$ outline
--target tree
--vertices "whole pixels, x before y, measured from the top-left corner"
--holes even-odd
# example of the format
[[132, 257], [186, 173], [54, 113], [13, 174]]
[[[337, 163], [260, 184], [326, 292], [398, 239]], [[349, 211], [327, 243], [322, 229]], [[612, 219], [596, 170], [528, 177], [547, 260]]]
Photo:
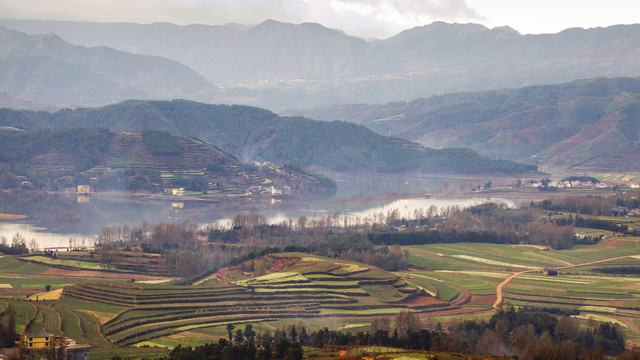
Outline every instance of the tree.
[[244, 342], [244, 338], [242, 329], [237, 328], [235, 335], [235, 340], [237, 344]]
[[419, 320], [412, 311], [407, 310], [405, 311], [401, 311], [396, 317], [395, 322], [395, 326], [398, 333], [401, 337], [406, 335], [408, 331], [409, 332], [417, 330], [419, 325]]
[[45, 289], [48, 293], [51, 289], [51, 285], [47, 284], [45, 287]]
[[295, 342], [295, 343], [291, 344], [285, 353], [284, 360], [302, 360], [303, 358], [304, 352], [301, 345], [299, 343]]
[[29, 250], [30, 252], [34, 252], [38, 251], [38, 244], [36, 240], [37, 239], [32, 238], [29, 242]]
[[291, 341], [296, 342], [297, 340], [298, 335], [297, 332], [295, 325], [292, 325], [289, 330], [289, 339], [290, 337]]
[[580, 334], [580, 330], [579, 323], [575, 319], [564, 316], [559, 318], [554, 331], [554, 337], [557, 342], [572, 341], [576, 339]]
[[13, 347], [17, 337], [15, 330], [16, 324], [16, 313], [14, 308], [10, 304], [5, 308], [4, 312], [0, 313], [0, 347]]
[[252, 328], [252, 324], [246, 324], [245, 327], [243, 335], [249, 342], [253, 342], [256, 334], [254, 330]]
[[16, 247], [21, 246], [26, 244], [26, 240], [18, 231], [12, 238], [12, 247]]
[[232, 332], [235, 328], [236, 327], [232, 324], [227, 324], [226, 329], [228, 333], [228, 336], [229, 342], [232, 342], [233, 338], [233, 334]]
[[600, 346], [609, 354], [613, 354], [621, 352], [624, 350], [624, 337], [622, 333], [617, 326], [611, 323], [602, 323], [594, 332], [594, 341], [596, 346]]
[[370, 332], [371, 334], [375, 334], [379, 331], [385, 331], [389, 333], [391, 328], [390, 325], [390, 319], [381, 317], [379, 318], [375, 318], [371, 321], [370, 328]]
[[301, 345], [306, 345], [309, 341], [309, 335], [307, 332], [306, 327], [302, 326], [301, 325], [301, 329], [298, 339]]

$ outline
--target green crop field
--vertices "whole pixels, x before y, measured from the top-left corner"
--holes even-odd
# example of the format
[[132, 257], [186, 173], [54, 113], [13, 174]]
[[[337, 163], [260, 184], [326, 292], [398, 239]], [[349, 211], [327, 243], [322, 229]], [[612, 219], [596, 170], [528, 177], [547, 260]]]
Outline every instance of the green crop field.
[[[630, 341], [640, 341], [640, 276], [603, 273], [609, 269], [640, 267], [640, 239], [600, 230], [577, 228], [575, 232], [606, 237], [594, 245], [578, 245], [566, 250], [555, 250], [540, 246], [461, 243], [403, 246], [409, 269], [393, 272], [354, 262], [300, 253], [285, 253], [266, 255], [276, 271], [257, 274], [241, 265], [224, 270], [193, 285], [135, 281], [106, 276], [97, 277], [78, 277], [54, 274], [50, 265], [60, 265], [66, 268], [100, 270], [99, 264], [83, 253], [71, 254], [69, 258], [54, 260], [44, 256], [31, 256], [28, 262], [9, 256], [0, 257], [0, 290], [7, 294], [0, 302], [0, 310], [10, 305], [16, 310], [17, 330], [44, 331], [65, 335], [92, 346], [91, 358], [110, 358], [109, 354], [132, 356], [161, 356], [178, 344], [194, 346], [227, 336], [226, 326], [230, 324], [238, 328], [251, 323], [257, 331], [271, 331], [295, 324], [304, 324], [308, 332], [326, 327], [352, 332], [367, 330], [372, 319], [379, 317], [393, 318], [399, 311], [412, 310], [426, 324], [440, 323], [445, 326], [465, 320], [482, 320], [491, 317], [501, 283], [509, 280], [500, 290], [503, 305], [568, 310], [584, 325], [594, 321], [609, 321], [620, 325]], [[63, 289], [60, 299], [45, 299], [47, 284], [52, 290]], [[558, 276], [546, 276], [543, 269], [559, 269]], [[144, 256], [129, 252], [128, 256]]]

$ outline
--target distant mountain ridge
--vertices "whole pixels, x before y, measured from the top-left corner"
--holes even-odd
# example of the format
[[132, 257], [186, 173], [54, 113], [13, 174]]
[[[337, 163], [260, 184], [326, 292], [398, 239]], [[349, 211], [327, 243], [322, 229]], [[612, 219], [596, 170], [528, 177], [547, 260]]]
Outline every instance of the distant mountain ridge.
[[299, 118], [283, 118], [267, 110], [244, 106], [212, 105], [183, 100], [168, 101], [129, 101], [99, 108], [64, 109], [55, 113], [0, 109], [0, 125], [31, 130], [47, 128], [76, 128], [80, 127], [105, 128], [114, 131], [140, 132], [146, 130], [164, 130], [176, 135], [196, 137], [203, 141], [217, 146], [245, 162], [254, 161], [268, 161], [282, 165], [290, 164], [318, 170], [391, 172], [415, 170], [433, 173], [515, 173], [536, 170], [535, 166], [505, 161], [495, 161], [465, 149], [450, 149], [436, 150], [422, 147], [418, 144], [377, 134], [363, 126], [342, 122], [328, 122]]
[[160, 99], [181, 97], [192, 98], [207, 98], [217, 93], [218, 89], [198, 74], [184, 65], [171, 60], [155, 56], [131, 54], [105, 47], [89, 48], [70, 44], [54, 34], [30, 35], [0, 27], [0, 90], [17, 97], [22, 101], [45, 104], [76, 105], [101, 105], [132, 98], [149, 99]]
[[640, 170], [640, 78], [600, 78], [572, 82], [559, 85], [547, 85], [470, 93], [456, 93], [416, 99], [408, 102], [396, 102], [383, 105], [363, 104], [322, 107], [306, 111], [292, 111], [285, 114], [311, 117], [316, 119], [333, 120], [337, 119], [364, 125], [382, 134], [389, 134], [434, 148], [449, 147], [468, 147], [492, 158], [522, 161], [535, 161], [546, 164], [602, 170], [622, 169], [627, 170]]
[[0, 20], [0, 24], [30, 33], [55, 33], [70, 42], [87, 46], [106, 46], [133, 53], [160, 56], [177, 61], [195, 70], [211, 82], [228, 90], [214, 101], [221, 102], [233, 101], [265, 107], [277, 111], [289, 108], [304, 108], [335, 103], [380, 103], [459, 91], [476, 91], [542, 84], [553, 84], [594, 77], [640, 76], [640, 25], [622, 25], [590, 29], [568, 29], [556, 34], [522, 35], [508, 27], [489, 28], [475, 24], [449, 24], [440, 22], [404, 31], [388, 39], [369, 42], [313, 23], [289, 24], [269, 20], [252, 27], [194, 25], [184, 26], [162, 23], [144, 25], [125, 23], [86, 23], [14, 20]]

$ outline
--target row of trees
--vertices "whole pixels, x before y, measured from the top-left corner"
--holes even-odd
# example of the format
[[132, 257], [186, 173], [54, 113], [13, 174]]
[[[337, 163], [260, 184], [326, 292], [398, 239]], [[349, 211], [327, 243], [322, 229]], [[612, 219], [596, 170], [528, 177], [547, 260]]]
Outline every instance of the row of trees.
[[557, 318], [546, 313], [523, 308], [516, 310], [510, 308], [498, 312], [487, 321], [467, 321], [452, 326], [445, 332], [439, 323], [434, 328], [426, 328], [417, 315], [410, 311], [400, 312], [393, 320], [389, 318], [377, 318], [372, 320], [369, 331], [356, 333], [333, 331], [325, 328], [308, 333], [305, 327], [293, 325], [270, 333], [255, 333], [251, 324], [247, 324], [243, 330], [231, 324], [227, 326], [229, 340], [222, 339], [217, 343], [209, 344], [194, 348], [177, 347], [169, 354], [168, 359], [303, 359], [302, 345], [320, 348], [327, 346], [365, 346], [370, 345], [420, 350], [496, 356], [508, 356], [520, 359], [604, 359], [613, 356], [624, 359], [637, 359], [638, 354], [633, 353], [621, 354], [624, 350], [624, 338], [619, 328], [609, 323], [581, 329], [576, 320], [563, 316]]
[[558, 249], [568, 248], [577, 243], [592, 243], [599, 239], [577, 239], [573, 232], [573, 226], [589, 227], [622, 232], [629, 231], [627, 227], [608, 220], [593, 219], [578, 215], [565, 218], [552, 218], [548, 213], [554, 209], [567, 208], [600, 209], [618, 202], [629, 202], [626, 198], [620, 195], [610, 199], [595, 197], [546, 200], [527, 207], [514, 209], [491, 203], [463, 209], [453, 207], [442, 209], [432, 208], [415, 210], [412, 219], [402, 218], [398, 210], [392, 210], [362, 219], [343, 217], [336, 213], [317, 218], [309, 218], [302, 216], [296, 220], [290, 219], [277, 224], [269, 224], [265, 217], [257, 213], [244, 213], [234, 216], [231, 228], [212, 226], [198, 230], [188, 222], [148, 224], [143, 222], [142, 226], [105, 227], [99, 237], [97, 244], [115, 243], [119, 245], [167, 255], [168, 263], [175, 271], [174, 275], [191, 277], [201, 272], [222, 266], [235, 257], [269, 247], [281, 249], [293, 246], [299, 251], [306, 251], [329, 257], [337, 257], [369, 264], [389, 270], [398, 270], [406, 267], [406, 255], [397, 246], [436, 243], [474, 242], [479, 243], [520, 243], [542, 245]]
[[552, 200], [548, 199], [538, 202], [531, 202], [530, 206], [540, 208], [547, 210], [562, 211], [585, 215], [602, 216], [611, 216], [616, 215], [615, 206], [631, 208], [640, 208], [640, 198], [635, 193], [635, 196], [627, 194], [617, 194], [614, 196], [568, 196], [556, 198]]
[[602, 323], [598, 326], [593, 326], [582, 330], [577, 320], [565, 316], [555, 317], [545, 313], [533, 311], [523, 308], [517, 310], [510, 308], [505, 310], [500, 310], [487, 322], [478, 322], [466, 321], [449, 329], [450, 335], [466, 342], [467, 349], [481, 353], [499, 355], [514, 355], [524, 359], [533, 359], [537, 356], [546, 359], [559, 358], [559, 354], [565, 354], [563, 358], [589, 358], [594, 356], [618, 354], [624, 351], [624, 337], [622, 331], [616, 326], [610, 323]]
[[37, 250], [37, 242], [33, 239], [29, 241], [29, 247], [27, 246], [27, 242], [25, 238], [18, 231], [12, 238], [11, 245], [8, 240], [5, 236], [0, 237], [0, 253], [11, 255], [28, 254], [30, 249], [33, 251]]
[[188, 347], [177, 346], [167, 355], [166, 359], [175, 360], [266, 360], [274, 359], [281, 360], [302, 360], [304, 353], [302, 347], [299, 343], [282, 339], [276, 343], [269, 343], [257, 348], [253, 342], [239, 343], [234, 343], [230, 342], [225, 339], [220, 339], [217, 343], [205, 344], [194, 348]]

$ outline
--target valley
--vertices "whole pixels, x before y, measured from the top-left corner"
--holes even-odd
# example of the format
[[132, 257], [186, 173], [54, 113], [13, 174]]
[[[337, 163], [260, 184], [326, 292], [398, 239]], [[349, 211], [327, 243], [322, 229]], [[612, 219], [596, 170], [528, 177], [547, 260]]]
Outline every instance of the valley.
[[[475, 0], [441, 2], [335, 1], [326, 2], [198, 1], [57, 3], [37, 0], [2, 4], [0, 24], [0, 359], [314, 360], [536, 360], [543, 359], [632, 360], [640, 355], [640, 25], [620, 14], [640, 11], [632, 2], [549, 4], [525, 1], [492, 7]], [[524, 15], [538, 30], [527, 30]]]
[[[445, 328], [453, 338], [464, 320], [489, 321], [497, 309], [528, 308], [565, 316], [582, 329], [594, 328], [594, 324], [611, 322], [623, 333], [628, 347], [640, 341], [635, 276], [617, 275], [638, 268], [638, 218], [601, 215], [581, 215], [592, 220], [568, 227], [568, 237], [576, 232], [591, 240], [566, 246], [552, 243], [542, 231], [538, 241], [532, 234], [548, 226], [559, 234], [567, 219], [582, 216], [563, 209], [574, 201], [602, 210], [598, 203], [610, 201], [597, 194], [593, 204], [570, 195], [554, 194], [550, 201], [512, 209], [486, 203], [465, 209], [441, 208], [444, 213], [425, 213], [410, 222], [387, 213], [381, 223], [367, 231], [372, 247], [355, 235], [362, 225], [339, 226], [341, 219], [309, 218], [306, 223], [299, 219], [291, 230], [286, 223], [266, 226], [258, 216], [253, 220], [234, 217], [236, 229], [197, 229], [161, 223], [151, 226], [152, 234], [141, 248], [135, 245], [136, 226], [122, 232], [105, 228], [98, 237], [101, 246], [92, 251], [60, 251], [0, 257], [0, 292], [8, 305], [26, 314], [16, 322], [31, 330], [67, 335], [91, 346], [92, 358], [110, 358], [113, 353], [123, 356], [159, 356], [175, 346], [196, 345], [228, 338], [228, 332], [250, 326], [263, 344], [269, 341], [265, 336], [277, 330], [304, 332], [304, 352], [313, 351], [323, 330], [354, 334], [371, 329], [380, 318], [398, 326], [397, 314], [407, 310], [425, 327], [434, 333]], [[495, 221], [508, 227], [511, 221], [530, 221], [528, 241], [500, 240], [511, 232], [491, 235], [492, 241], [508, 241], [504, 244], [467, 242], [482, 233], [477, 226]], [[209, 267], [209, 257], [220, 250], [226, 265], [203, 272], [194, 268], [195, 277], [177, 274], [194, 265]], [[411, 240], [425, 230], [416, 231], [424, 221], [427, 236], [448, 234], [447, 228], [455, 225], [460, 240]], [[625, 224], [625, 233], [601, 229], [600, 223]], [[339, 358], [340, 346], [324, 352], [327, 358]], [[455, 348], [439, 345], [430, 351], [456, 352]], [[617, 197], [637, 202], [634, 191]], [[185, 241], [178, 251], [165, 241]], [[68, 317], [78, 319], [79, 327], [65, 322]], [[476, 225], [456, 220], [472, 217]], [[237, 250], [247, 247], [242, 256], [232, 255]], [[260, 241], [261, 232], [269, 238], [268, 244]], [[398, 230], [397, 223], [412, 226]], [[165, 250], [148, 252], [157, 245]], [[259, 243], [258, 250], [246, 252]], [[543, 225], [545, 219], [553, 220], [551, 224]], [[294, 236], [296, 243], [285, 240]]]

